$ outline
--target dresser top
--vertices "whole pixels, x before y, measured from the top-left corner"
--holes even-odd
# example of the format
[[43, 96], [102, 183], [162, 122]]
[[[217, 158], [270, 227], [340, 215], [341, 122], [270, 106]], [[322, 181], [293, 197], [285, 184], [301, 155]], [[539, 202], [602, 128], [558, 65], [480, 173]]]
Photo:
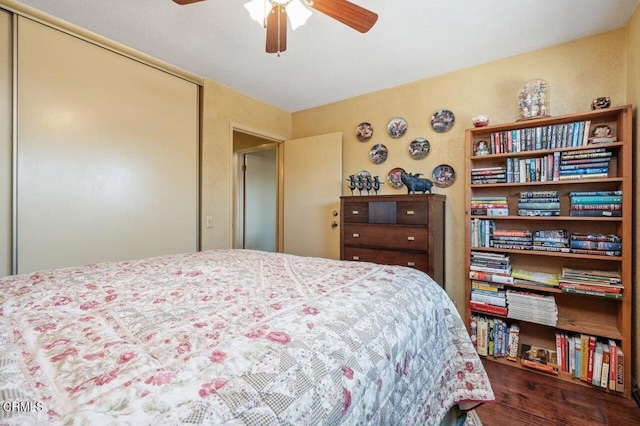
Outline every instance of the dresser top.
[[447, 196], [440, 194], [405, 194], [401, 195], [365, 195], [341, 196], [340, 198], [345, 201], [353, 201], [370, 202], [401, 201], [424, 202], [431, 200], [436, 201], [444, 201]]

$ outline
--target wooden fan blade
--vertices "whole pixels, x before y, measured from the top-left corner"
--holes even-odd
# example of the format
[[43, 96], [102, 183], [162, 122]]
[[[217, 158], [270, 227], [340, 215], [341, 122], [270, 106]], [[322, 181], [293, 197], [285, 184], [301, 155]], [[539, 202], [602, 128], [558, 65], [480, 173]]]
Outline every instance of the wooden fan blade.
[[287, 14], [284, 6], [278, 4], [274, 4], [267, 18], [266, 53], [277, 53], [286, 51], [287, 21]]
[[172, 0], [176, 3], [180, 5], [185, 5], [202, 1], [204, 0]]
[[352, 3], [346, 0], [313, 0], [310, 6], [319, 11], [360, 32], [365, 33], [371, 29], [376, 22], [378, 18], [377, 14]]

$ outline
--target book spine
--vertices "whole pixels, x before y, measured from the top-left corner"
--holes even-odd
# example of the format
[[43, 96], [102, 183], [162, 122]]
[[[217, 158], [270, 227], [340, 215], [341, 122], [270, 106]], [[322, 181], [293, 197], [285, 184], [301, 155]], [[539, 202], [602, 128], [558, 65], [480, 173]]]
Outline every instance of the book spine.
[[624, 354], [622, 350], [618, 346], [616, 353], [617, 353], [616, 372], [616, 392], [624, 392], [624, 385], [625, 387], [624, 378]]
[[505, 316], [507, 315], [507, 308], [486, 304], [487, 303], [477, 302], [472, 300], [468, 303], [470, 303], [470, 308], [475, 311], [490, 314]]
[[622, 196], [571, 196], [571, 200], [572, 204], [622, 204]]
[[617, 370], [617, 345], [615, 341], [609, 340], [610, 357], [611, 363], [610, 367], [609, 380], [608, 388], [611, 390], [616, 390]]

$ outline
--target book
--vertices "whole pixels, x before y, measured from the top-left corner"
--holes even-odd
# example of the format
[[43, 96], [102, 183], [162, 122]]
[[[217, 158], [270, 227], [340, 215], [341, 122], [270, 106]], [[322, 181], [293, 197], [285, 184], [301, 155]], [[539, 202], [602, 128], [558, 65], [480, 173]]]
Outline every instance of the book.
[[622, 203], [622, 195], [611, 195], [607, 196], [603, 195], [592, 195], [588, 196], [572, 195], [571, 200], [572, 204], [605, 204]]
[[516, 361], [518, 356], [519, 338], [519, 326], [517, 323], [513, 323], [509, 328], [508, 346], [508, 350], [506, 358], [511, 361]]
[[520, 355], [521, 364], [526, 367], [553, 374], [558, 374], [558, 360], [556, 351], [523, 343], [521, 348]]
[[477, 349], [478, 355], [485, 356], [487, 355], [488, 327], [488, 323], [486, 318], [478, 318], [477, 327]]
[[616, 392], [624, 392], [624, 388], [625, 384], [624, 379], [624, 354], [620, 347], [617, 347], [616, 354]]
[[579, 217], [622, 217], [622, 211], [620, 210], [570, 210], [570, 216]]
[[593, 362], [593, 368], [592, 379], [590, 383], [595, 386], [600, 386], [600, 382], [602, 373], [603, 353], [604, 351], [602, 342], [596, 341], [595, 346]]
[[610, 349], [608, 343], [603, 343], [602, 367], [600, 379], [600, 387], [607, 388], [609, 383], [610, 357]]
[[608, 388], [611, 390], [616, 390], [617, 368], [617, 343], [613, 340], [609, 340], [610, 360], [610, 367]]
[[589, 359], [589, 335], [582, 334], [580, 335], [581, 349], [580, 372], [578, 377], [582, 380], [587, 382], [587, 374]]
[[580, 379], [581, 375], [581, 367], [582, 363], [581, 350], [581, 336], [574, 336], [574, 349], [575, 355], [574, 366], [573, 377]]
[[586, 380], [588, 383], [592, 383], [594, 370], [595, 351], [596, 345], [596, 340], [595, 336], [589, 336], [588, 345], [588, 350], [587, 373]]
[[511, 275], [514, 279], [517, 278], [529, 281], [537, 282], [545, 285], [557, 287], [559, 284], [558, 275], [553, 273], [548, 273], [533, 271], [529, 271], [519, 268], [513, 268]]
[[496, 315], [506, 316], [508, 311], [506, 307], [495, 306], [490, 304], [476, 301], [470, 300], [470, 309], [474, 311], [479, 312]]
[[557, 375], [559, 374], [557, 366], [546, 364], [541, 364], [527, 360], [528, 359], [521, 359], [521, 365], [525, 367], [537, 370], [545, 373]]

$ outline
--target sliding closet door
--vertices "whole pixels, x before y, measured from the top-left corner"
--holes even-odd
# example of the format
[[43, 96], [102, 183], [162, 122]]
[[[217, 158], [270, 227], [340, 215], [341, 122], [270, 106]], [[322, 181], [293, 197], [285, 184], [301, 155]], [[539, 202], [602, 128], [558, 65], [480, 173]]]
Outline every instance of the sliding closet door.
[[11, 274], [11, 236], [12, 232], [11, 217], [12, 195], [11, 189], [12, 185], [12, 69], [12, 36], [11, 15], [4, 11], [0, 10], [0, 277]]
[[18, 20], [18, 88], [17, 249], [18, 273], [51, 268], [114, 260], [134, 259], [170, 253], [197, 251], [198, 141], [198, 90], [197, 85], [25, 18]]

